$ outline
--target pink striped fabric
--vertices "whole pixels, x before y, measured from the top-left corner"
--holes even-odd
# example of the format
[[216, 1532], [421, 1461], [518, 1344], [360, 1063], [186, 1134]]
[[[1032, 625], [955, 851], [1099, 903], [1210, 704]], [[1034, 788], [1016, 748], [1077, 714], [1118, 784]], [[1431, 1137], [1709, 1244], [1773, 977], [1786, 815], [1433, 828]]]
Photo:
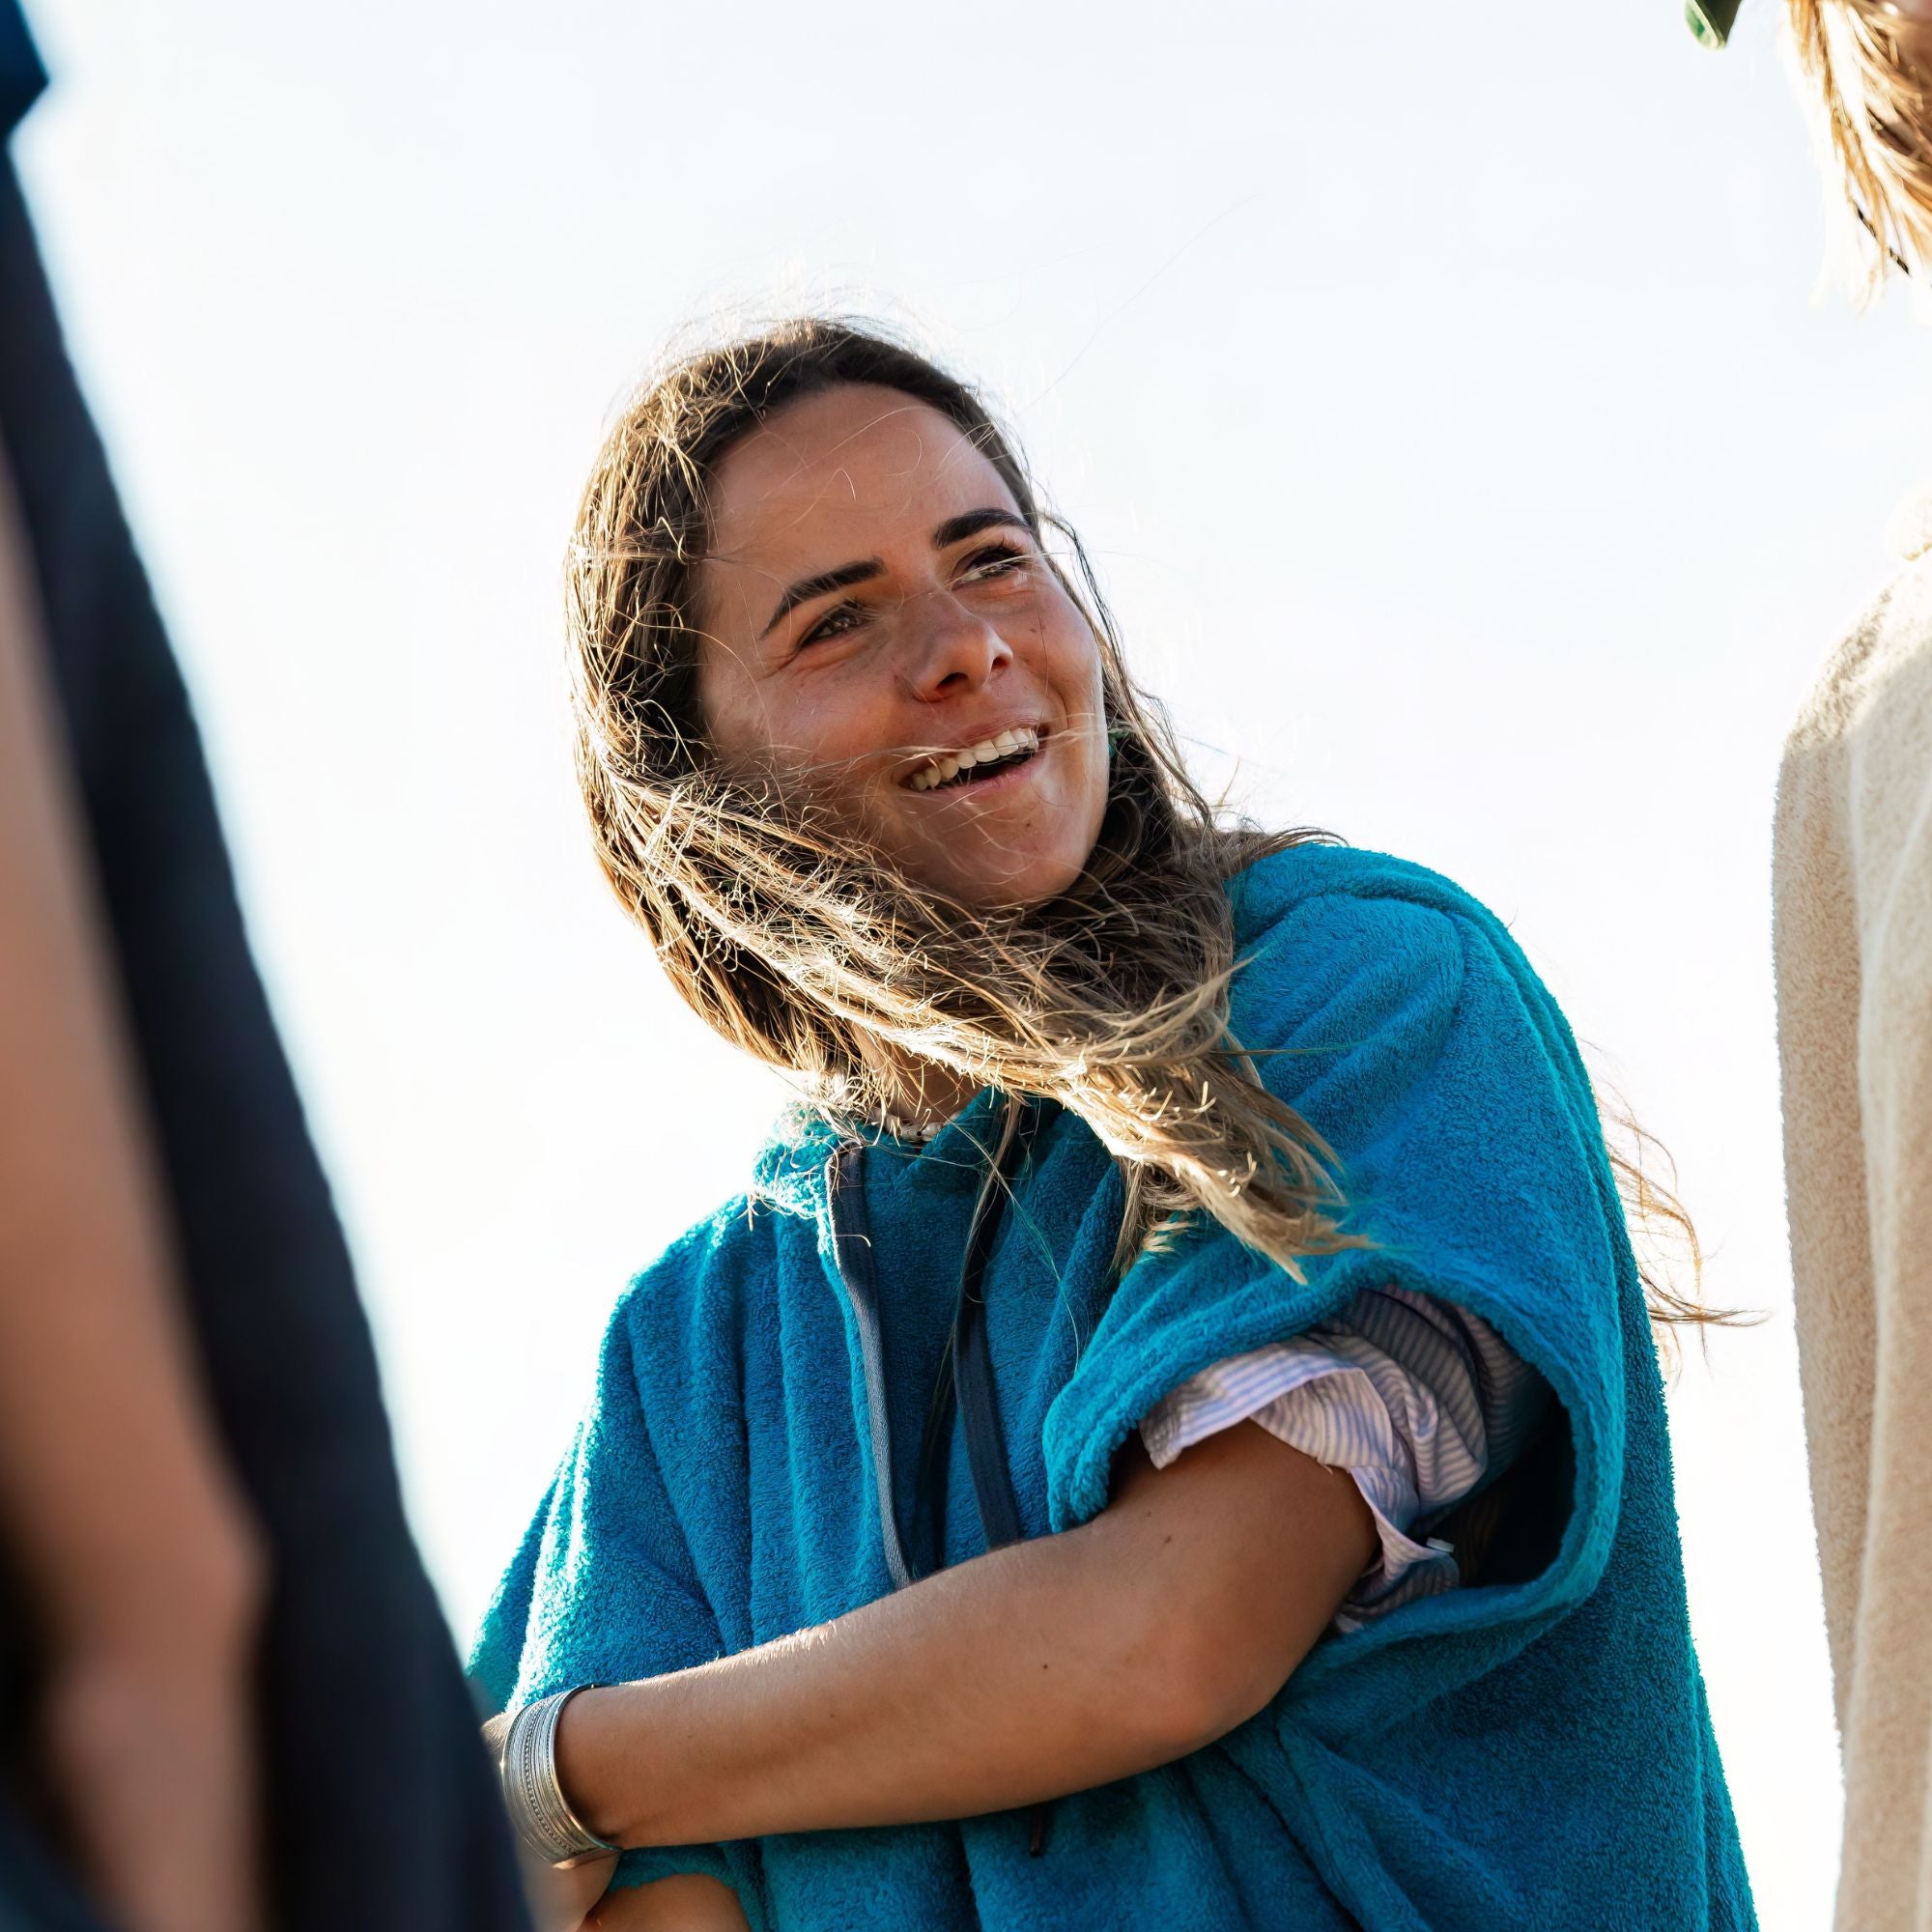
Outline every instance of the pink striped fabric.
[[1360, 1293], [1341, 1317], [1291, 1340], [1213, 1364], [1164, 1397], [1141, 1421], [1141, 1435], [1154, 1465], [1165, 1467], [1195, 1442], [1249, 1419], [1326, 1465], [1349, 1469], [1374, 1515], [1380, 1547], [1333, 1621], [1336, 1632], [1350, 1632], [1412, 1600], [1458, 1586], [1453, 1548], [1427, 1530], [1484, 1482], [1508, 1466], [1552, 1400], [1548, 1385], [1482, 1319], [1455, 1304], [1390, 1286]]

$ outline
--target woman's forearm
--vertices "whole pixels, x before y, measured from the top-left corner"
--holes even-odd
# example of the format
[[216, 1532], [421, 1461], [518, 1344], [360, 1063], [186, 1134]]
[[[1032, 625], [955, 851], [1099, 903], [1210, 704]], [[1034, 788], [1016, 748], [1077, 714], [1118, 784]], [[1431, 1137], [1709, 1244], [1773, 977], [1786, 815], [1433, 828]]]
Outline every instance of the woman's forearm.
[[598, 1830], [626, 1843], [670, 1843], [977, 1813], [1033, 1802], [1150, 1768], [1190, 1747], [1170, 1712], [1169, 1673], [1151, 1648], [1137, 1660], [1126, 1611], [1094, 1624], [1079, 1532], [989, 1554], [827, 1624], [711, 1665], [575, 1699], [559, 1747], [562, 1782]]
[[1139, 1773], [1196, 1749], [1262, 1708], [1326, 1625], [1374, 1546], [1366, 1508], [1350, 1480], [1247, 1426], [1206, 1443], [1158, 1475], [1139, 1457], [1109, 1509], [1083, 1528], [1005, 1548], [930, 1577], [825, 1625], [693, 1670], [578, 1696], [567, 1708], [557, 1746], [561, 1783], [585, 1822], [607, 1838], [632, 1845], [706, 1841], [774, 1833], [953, 1818], [1019, 1806]]

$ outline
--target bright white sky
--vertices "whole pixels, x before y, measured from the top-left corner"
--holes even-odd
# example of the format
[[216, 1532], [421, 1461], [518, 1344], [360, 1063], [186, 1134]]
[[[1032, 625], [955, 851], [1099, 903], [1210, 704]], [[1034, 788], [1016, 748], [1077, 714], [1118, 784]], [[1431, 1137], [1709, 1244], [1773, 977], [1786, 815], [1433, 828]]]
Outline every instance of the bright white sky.
[[1826, 1923], [1839, 1801], [1789, 1313], [1769, 963], [1769, 817], [1778, 743], [1814, 666], [1886, 567], [1878, 534], [1932, 430], [1925, 337], [1903, 317], [1814, 304], [1820, 203], [1762, 0], [1721, 58], [1693, 45], [1671, 0], [1531, 8], [1500, 1], [958, 9], [346, 0], [322, 12], [214, 0], [33, 0], [57, 88], [18, 142], [84, 373], [202, 709], [258, 944], [362, 1266], [416, 1529], [456, 1625], [469, 1626], [567, 1437], [613, 1296], [668, 1237], [737, 1185], [774, 1094], [671, 1001], [643, 947], [599, 895], [567, 770], [557, 617], [559, 554], [579, 484], [614, 399], [676, 327], [812, 299], [907, 319], [1009, 404], [1049, 490], [1090, 539], [1143, 672], [1253, 809], [1435, 865], [1496, 905], [1679, 1166], [1712, 1252], [1710, 1296], [1771, 1314], [1690, 1361], [1671, 1400], [1692, 1614], [1765, 1925], [1781, 1932]]

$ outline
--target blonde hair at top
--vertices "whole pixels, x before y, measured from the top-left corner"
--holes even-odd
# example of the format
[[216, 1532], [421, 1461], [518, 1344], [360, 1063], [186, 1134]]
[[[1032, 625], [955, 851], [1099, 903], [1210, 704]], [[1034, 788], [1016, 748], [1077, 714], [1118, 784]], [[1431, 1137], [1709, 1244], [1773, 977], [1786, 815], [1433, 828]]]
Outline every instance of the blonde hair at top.
[[[1346, 1196], [1333, 1153], [1306, 1121], [1267, 1091], [1228, 1024], [1235, 947], [1226, 880], [1261, 857], [1325, 835], [1264, 830], [1219, 817], [1190, 778], [1163, 714], [1126, 675], [1114, 626], [1076, 535], [1043, 508], [1016, 449], [974, 390], [883, 330], [808, 317], [675, 361], [647, 382], [621, 412], [591, 469], [569, 554], [566, 586], [579, 777], [603, 871], [686, 1002], [727, 1040], [792, 1075], [817, 1109], [845, 1125], [878, 1122], [893, 1104], [891, 1063], [910, 1055], [1009, 1095], [1050, 1097], [1083, 1119], [1118, 1162], [1126, 1194], [1115, 1263], [1119, 1268], [1182, 1220], [1206, 1215], [1298, 1279], [1306, 1257], [1370, 1244], [1341, 1224]], [[1008, 911], [972, 910], [917, 882], [842, 830], [809, 786], [724, 768], [711, 753], [696, 700], [695, 574], [709, 538], [709, 486], [722, 455], [789, 402], [846, 383], [888, 386], [946, 415], [997, 470], [1062, 583], [1087, 615], [1098, 647], [1110, 751], [1108, 797], [1097, 843], [1079, 879], [1051, 903]], [[1674, 1199], [1619, 1157], [1626, 1197], [1640, 1214], [1690, 1228]], [[1652, 1319], [1665, 1323], [1714, 1319], [1646, 1276]]]
[[1886, 0], [1788, 0], [1786, 37], [1828, 175], [1834, 179], [1844, 222], [1841, 249], [1855, 291], [1865, 301], [1876, 296], [1895, 267], [1923, 282], [1932, 264], [1932, 9], [1922, 18], [1903, 17]]

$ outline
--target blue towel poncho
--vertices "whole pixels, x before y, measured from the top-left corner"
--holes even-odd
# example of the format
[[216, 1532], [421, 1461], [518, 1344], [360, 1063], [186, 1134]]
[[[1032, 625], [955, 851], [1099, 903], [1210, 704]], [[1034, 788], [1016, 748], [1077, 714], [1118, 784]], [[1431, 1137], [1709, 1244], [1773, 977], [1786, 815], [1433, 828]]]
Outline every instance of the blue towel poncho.
[[[1113, 1454], [1158, 1397], [1212, 1362], [1301, 1331], [1386, 1281], [1475, 1310], [1548, 1380], [1562, 1408], [1548, 1519], [1472, 1586], [1425, 1599], [1358, 1633], [1320, 1640], [1265, 1710], [1217, 1743], [1161, 1769], [1055, 1802], [1043, 1856], [1030, 1857], [1026, 1813], [626, 1853], [618, 1884], [702, 1869], [733, 1886], [753, 1928], [1278, 1927], [1341, 1932], [1742, 1928], [1756, 1922], [1689, 1629], [1659, 1365], [1590, 1088], [1564, 1019], [1497, 920], [1449, 883], [1409, 864], [1349, 849], [1305, 844], [1260, 863], [1230, 885], [1239, 952], [1230, 1025], [1270, 1087], [1322, 1133], [1344, 1163], [1351, 1225], [1377, 1245], [1309, 1260], [1303, 1284], [1206, 1220], [1108, 1285], [1122, 1197], [1111, 1159], [1076, 1116], [1046, 1110], [985, 1273], [985, 1331], [1022, 1531], [1032, 1537], [1075, 1526], [1105, 1507]], [[920, 1428], [944, 1348], [993, 1101], [984, 1095], [917, 1157], [883, 1143], [863, 1157], [876, 1306], [841, 1270], [826, 1179], [840, 1142], [827, 1124], [795, 1122], [767, 1147], [753, 1189], [689, 1233], [634, 1281], [609, 1326], [591, 1407], [486, 1617], [470, 1668], [492, 1709], [582, 1681], [636, 1679], [699, 1663], [838, 1616], [932, 1566], [984, 1549], [963, 1447], [955, 1443], [944, 1511], [916, 1509]]]

